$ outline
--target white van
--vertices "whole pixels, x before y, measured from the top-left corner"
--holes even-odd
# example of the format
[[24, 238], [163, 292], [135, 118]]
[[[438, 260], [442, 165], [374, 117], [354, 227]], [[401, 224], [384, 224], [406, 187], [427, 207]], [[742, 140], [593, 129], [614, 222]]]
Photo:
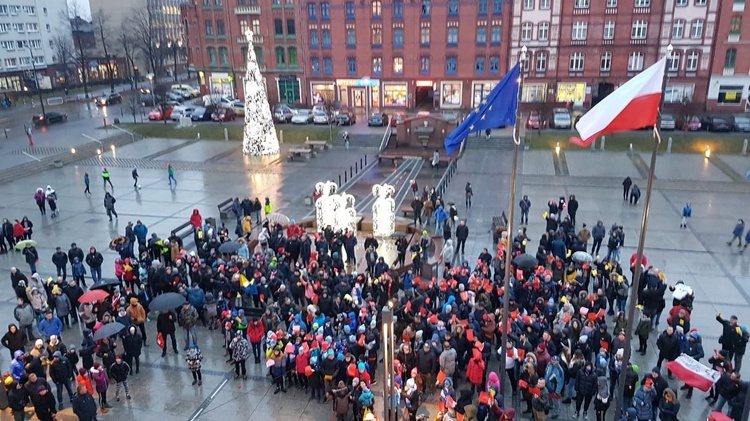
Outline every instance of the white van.
[[183, 91], [187, 93], [192, 97], [194, 98], [199, 96], [201, 92], [199, 88], [190, 85], [184, 84], [174, 84], [171, 86], [171, 90], [178, 90]]
[[236, 101], [233, 97], [227, 95], [213, 94], [203, 96], [203, 103], [205, 107], [211, 106], [215, 106], [228, 108], [232, 108], [233, 103]]

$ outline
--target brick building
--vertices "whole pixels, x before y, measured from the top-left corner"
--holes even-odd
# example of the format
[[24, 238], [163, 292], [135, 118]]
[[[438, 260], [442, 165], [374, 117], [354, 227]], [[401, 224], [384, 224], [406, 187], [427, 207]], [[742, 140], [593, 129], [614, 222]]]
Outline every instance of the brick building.
[[725, 0], [721, 7], [717, 24], [716, 40], [707, 97], [707, 110], [712, 111], [731, 112], [746, 111], [750, 108], [748, 104], [748, 96], [750, 92], [750, 55], [744, 56], [740, 54], [742, 46], [750, 40], [750, 26], [743, 23], [743, 18], [747, 23], [750, 19], [750, 5], [746, 5], [745, 1], [737, 0], [731, 1]]

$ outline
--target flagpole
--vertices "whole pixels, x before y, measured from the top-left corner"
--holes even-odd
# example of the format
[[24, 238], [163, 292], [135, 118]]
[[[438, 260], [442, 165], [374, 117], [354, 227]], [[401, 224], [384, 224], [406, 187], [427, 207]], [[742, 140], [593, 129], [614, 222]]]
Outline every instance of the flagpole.
[[527, 59], [527, 47], [523, 46], [519, 55], [519, 74], [515, 123], [513, 127], [513, 134], [514, 148], [512, 162], [512, 170], [510, 180], [509, 206], [507, 226], [507, 241], [505, 247], [505, 268], [503, 292], [503, 305], [501, 329], [502, 337], [500, 351], [500, 383], [505, 391], [506, 362], [509, 318], [509, 304], [511, 268], [512, 258], [512, 229], [514, 218], [514, 209], [518, 155], [520, 144], [520, 130], [521, 110], [520, 106], [522, 95], [522, 89], [524, 77], [524, 63]]
[[[661, 140], [659, 130], [667, 80], [667, 67], [665, 66], [662, 79], [661, 96], [656, 123], [653, 128], [654, 140], [647, 182], [645, 199], [641, 223], [639, 240], [636, 254], [635, 269], [631, 285], [631, 292], [628, 304], [628, 322], [625, 328], [625, 335], [626, 339], [622, 364], [622, 370], [619, 378], [616, 400], [615, 414], [616, 418], [622, 415], [623, 408], [625, 387], [624, 374], [627, 370], [627, 366], [630, 361], [632, 350], [631, 345], [634, 326], [637, 320], [635, 316], [641, 275], [643, 267], [641, 263], [643, 258], [646, 235], [652, 192], [658, 148]], [[671, 43], [667, 47], [667, 58], [672, 54], [673, 47]]]

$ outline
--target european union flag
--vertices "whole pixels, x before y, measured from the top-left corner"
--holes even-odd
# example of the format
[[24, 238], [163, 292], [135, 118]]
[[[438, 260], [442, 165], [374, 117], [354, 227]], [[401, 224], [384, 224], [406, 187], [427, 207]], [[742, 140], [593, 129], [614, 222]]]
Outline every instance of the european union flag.
[[516, 64], [493, 89], [487, 96], [455, 130], [445, 139], [444, 145], [448, 156], [458, 149], [465, 138], [472, 132], [514, 125], [516, 121], [516, 115], [520, 70], [520, 64]]

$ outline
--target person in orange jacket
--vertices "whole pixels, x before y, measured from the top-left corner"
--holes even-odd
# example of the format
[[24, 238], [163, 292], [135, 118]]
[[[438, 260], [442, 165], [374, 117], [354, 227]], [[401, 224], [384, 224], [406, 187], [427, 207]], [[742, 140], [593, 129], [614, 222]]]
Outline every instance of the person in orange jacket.
[[130, 299], [130, 304], [127, 309], [127, 314], [132, 318], [133, 322], [139, 329], [141, 333], [143, 340], [143, 345], [148, 347], [145, 325], [146, 319], [146, 314], [145, 310], [141, 304], [139, 303], [137, 298], [134, 297]]
[[94, 394], [94, 390], [91, 378], [89, 373], [86, 369], [81, 367], [78, 371], [78, 374], [76, 379], [78, 386], [85, 386], [87, 390], [90, 394]]

